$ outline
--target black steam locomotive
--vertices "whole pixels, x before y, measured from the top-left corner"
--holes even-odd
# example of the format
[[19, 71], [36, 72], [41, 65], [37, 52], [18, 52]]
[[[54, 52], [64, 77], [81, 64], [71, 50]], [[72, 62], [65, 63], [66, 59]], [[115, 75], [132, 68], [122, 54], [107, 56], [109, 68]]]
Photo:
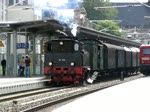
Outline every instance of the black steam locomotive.
[[82, 84], [87, 75], [87, 73], [90, 68], [88, 61], [89, 61], [89, 57], [88, 53], [87, 51], [87, 55], [83, 48], [84, 44], [81, 42], [77, 40], [66, 38], [59, 38], [61, 39], [52, 40], [47, 42], [46, 45], [45, 60], [44, 69], [44, 73], [45, 75], [50, 77], [53, 83], [69, 83], [71, 82], [75, 84]]
[[115, 74], [122, 74], [127, 75], [138, 71], [139, 67], [139, 48], [120, 46], [114, 45], [107, 43], [101, 42], [100, 40], [94, 39], [81, 39], [83, 40], [76, 39], [69, 37], [60, 37], [56, 39], [52, 39], [46, 42], [45, 58], [44, 65], [44, 72], [45, 76], [51, 78], [51, 82], [56, 84], [65, 83], [72, 83], [76, 85], [83, 84], [84, 81], [91, 83], [98, 77], [100, 76], [107, 75], [109, 76]]

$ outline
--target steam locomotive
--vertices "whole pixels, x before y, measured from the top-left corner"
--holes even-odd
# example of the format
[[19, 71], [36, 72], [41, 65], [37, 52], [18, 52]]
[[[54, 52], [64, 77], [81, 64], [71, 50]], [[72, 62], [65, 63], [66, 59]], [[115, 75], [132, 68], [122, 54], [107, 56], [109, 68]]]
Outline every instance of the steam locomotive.
[[53, 83], [71, 82], [72, 83], [77, 84], [81, 84], [87, 75], [88, 70], [89, 72], [90, 67], [88, 61], [89, 60], [88, 51], [86, 55], [86, 53], [83, 49], [83, 43], [77, 40], [65, 38], [60, 38], [62, 39], [51, 40], [47, 42], [47, 45], [45, 55], [44, 70], [44, 74], [49, 77], [50, 77]]
[[75, 85], [79, 85], [84, 83], [85, 81], [89, 83], [93, 83], [98, 77], [106, 75], [110, 76], [114, 74], [119, 74], [128, 75], [133, 73], [139, 71], [139, 49], [134, 47], [120, 46], [115, 45], [108, 43], [103, 42], [97, 39], [83, 39], [81, 40], [66, 36], [60, 36], [59, 38], [50, 40], [45, 43], [45, 49], [44, 68], [44, 72], [45, 76], [51, 78], [51, 82], [54, 84], [68, 83], [72, 83]]

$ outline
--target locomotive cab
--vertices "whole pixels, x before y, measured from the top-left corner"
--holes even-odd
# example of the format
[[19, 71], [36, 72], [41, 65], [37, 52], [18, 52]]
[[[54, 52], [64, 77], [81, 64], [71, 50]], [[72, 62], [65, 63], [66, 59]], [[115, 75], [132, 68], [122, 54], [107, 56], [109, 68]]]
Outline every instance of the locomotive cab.
[[44, 74], [47, 76], [51, 77], [53, 82], [59, 83], [63, 82], [62, 83], [66, 82], [71, 83], [69, 82], [78, 83], [82, 83], [84, 78], [84, 73], [86, 70], [89, 63], [88, 62], [88, 52], [84, 50], [83, 43], [82, 43], [76, 40], [71, 39], [67, 39], [63, 38], [62, 39], [58, 39], [49, 41], [47, 44], [47, 49], [45, 55], [44, 70]]

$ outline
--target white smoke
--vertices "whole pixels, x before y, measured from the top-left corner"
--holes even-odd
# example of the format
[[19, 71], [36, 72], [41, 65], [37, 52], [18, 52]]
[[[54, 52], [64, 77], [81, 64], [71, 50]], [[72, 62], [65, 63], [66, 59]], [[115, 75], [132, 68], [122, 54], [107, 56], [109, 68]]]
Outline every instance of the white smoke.
[[68, 3], [68, 0], [35, 0], [34, 3], [35, 6], [46, 7], [50, 7], [48, 6], [53, 7], [59, 7], [66, 3]]
[[38, 13], [36, 14], [41, 15], [37, 12], [42, 11], [39, 13], [41, 13], [42, 19], [54, 19], [59, 20], [59, 21], [67, 24], [72, 30], [73, 35], [75, 36], [76, 34], [77, 28], [77, 24], [75, 24], [73, 23], [74, 15], [74, 7], [72, 7], [72, 3], [75, 7], [78, 7], [78, 0], [71, 0], [73, 1], [69, 0], [35, 0], [34, 3], [34, 8], [35, 6], [38, 10], [39, 11], [34, 11]]
[[58, 8], [57, 13], [56, 19], [58, 19], [58, 20], [68, 24], [70, 27], [70, 25], [73, 21], [74, 14], [74, 10], [72, 9], [61, 9], [59, 10]]
[[73, 23], [71, 32], [75, 37], [77, 33], [77, 29], [78, 25], [77, 24], [74, 24]]

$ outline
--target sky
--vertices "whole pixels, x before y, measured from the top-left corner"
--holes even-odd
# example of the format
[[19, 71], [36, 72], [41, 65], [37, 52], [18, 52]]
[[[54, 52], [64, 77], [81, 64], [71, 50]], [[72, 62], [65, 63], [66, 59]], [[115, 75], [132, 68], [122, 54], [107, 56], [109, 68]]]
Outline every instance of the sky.
[[108, 0], [111, 2], [138, 2], [138, 1], [143, 3], [144, 2], [148, 2], [148, 0]]

